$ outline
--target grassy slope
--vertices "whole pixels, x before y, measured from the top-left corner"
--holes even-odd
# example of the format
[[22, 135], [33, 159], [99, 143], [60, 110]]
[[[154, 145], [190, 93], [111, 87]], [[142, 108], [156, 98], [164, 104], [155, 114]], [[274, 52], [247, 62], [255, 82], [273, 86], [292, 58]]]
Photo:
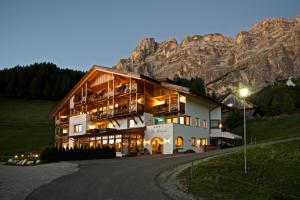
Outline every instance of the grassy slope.
[[254, 149], [248, 151], [248, 165], [250, 170], [247, 175], [244, 174], [243, 169], [243, 156], [242, 152], [217, 158], [214, 158], [205, 162], [201, 163], [193, 168], [193, 177], [190, 182], [188, 181], [191, 173], [190, 168], [184, 171], [180, 176], [181, 180], [186, 184], [190, 184], [189, 190], [196, 196], [202, 197], [206, 199], [250, 199], [248, 200], [257, 199], [267, 200], [270, 199], [300, 199], [300, 141], [295, 141], [291, 142], [266, 146], [262, 148]]
[[[256, 138], [257, 141], [264, 141], [277, 140], [296, 136], [300, 136], [300, 115], [298, 114], [293, 114], [295, 115], [280, 116], [280, 117], [264, 119], [265, 120], [256, 120], [247, 122], [247, 141], [250, 141], [250, 138]], [[231, 131], [232, 132], [239, 135], [243, 136], [243, 124]]]
[[57, 103], [48, 101], [36, 100], [7, 99], [0, 98], [0, 154], [9, 154], [17, 152], [29, 151], [34, 150], [38, 150], [44, 147], [53, 143], [54, 137], [53, 121], [49, 119], [49, 115], [54, 108]]

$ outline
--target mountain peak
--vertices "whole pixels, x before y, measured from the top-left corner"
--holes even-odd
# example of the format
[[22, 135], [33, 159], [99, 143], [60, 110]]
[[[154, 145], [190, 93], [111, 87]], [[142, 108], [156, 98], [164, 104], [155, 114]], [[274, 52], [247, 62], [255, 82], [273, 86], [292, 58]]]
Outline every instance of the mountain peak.
[[123, 72], [129, 71], [136, 73], [141, 73], [156, 78], [167, 78], [172, 79], [177, 76], [189, 79], [197, 76], [202, 78], [206, 84], [208, 90], [221, 94], [225, 94], [235, 90], [242, 83], [248, 82], [256, 91], [278, 80], [285, 79], [291, 76], [296, 78], [300, 76], [300, 22], [300, 15], [294, 19], [279, 18], [273, 19], [265, 19], [253, 26], [250, 30], [239, 32], [235, 38], [226, 37], [219, 33], [187, 36], [178, 44], [176, 39], [173, 38], [159, 43], [153, 38], [144, 38], [133, 51], [128, 59], [123, 59], [114, 67]]

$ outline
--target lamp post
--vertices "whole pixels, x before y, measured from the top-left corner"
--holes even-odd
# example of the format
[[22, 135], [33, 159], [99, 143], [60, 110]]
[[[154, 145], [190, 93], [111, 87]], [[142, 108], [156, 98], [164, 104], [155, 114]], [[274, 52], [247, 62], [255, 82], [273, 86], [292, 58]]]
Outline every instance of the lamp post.
[[239, 91], [240, 96], [243, 98], [244, 102], [243, 101], [244, 107], [244, 165], [245, 175], [247, 172], [247, 152], [246, 135], [246, 121], [245, 106], [246, 102], [245, 99], [249, 94], [249, 89], [246, 87], [242, 88]]

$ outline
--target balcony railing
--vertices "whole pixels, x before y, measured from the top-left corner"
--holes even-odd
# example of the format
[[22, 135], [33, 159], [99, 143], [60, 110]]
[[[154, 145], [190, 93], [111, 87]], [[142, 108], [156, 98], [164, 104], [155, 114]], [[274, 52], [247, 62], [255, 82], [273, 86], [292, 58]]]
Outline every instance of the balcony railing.
[[105, 111], [100, 111], [90, 114], [90, 120], [92, 121], [96, 121], [107, 118], [111, 118], [116, 117], [129, 115], [132, 113], [142, 113], [144, 110], [144, 105], [138, 104], [137, 103], [137, 108], [135, 104], [135, 106], [131, 106], [130, 109], [131, 109], [130, 111], [128, 105], [120, 105], [116, 108], [113, 111], [112, 109]]
[[67, 125], [69, 123], [69, 119], [67, 118], [62, 118], [64, 119], [59, 119], [55, 121], [55, 125], [58, 126]]
[[178, 112], [183, 113], [185, 112], [185, 104], [180, 102], [179, 106], [178, 108], [178, 103], [176, 102], [172, 103], [170, 103], [170, 107], [169, 109], [169, 104], [163, 104], [152, 107], [152, 109], [151, 109], [154, 115], [155, 114], [162, 114]]
[[55, 136], [55, 140], [68, 140], [68, 138], [67, 134], [56, 134]]

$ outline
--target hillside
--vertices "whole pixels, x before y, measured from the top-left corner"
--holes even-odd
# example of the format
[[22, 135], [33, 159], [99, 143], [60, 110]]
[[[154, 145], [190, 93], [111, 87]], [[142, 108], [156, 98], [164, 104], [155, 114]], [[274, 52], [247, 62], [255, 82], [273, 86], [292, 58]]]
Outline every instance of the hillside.
[[[252, 137], [252, 141], [256, 140], [258, 142], [277, 140], [289, 138], [297, 136], [300, 136], [300, 115], [298, 114], [295, 114], [291, 115], [279, 116], [272, 118], [268, 118], [261, 120], [256, 120], [248, 121], [247, 124], [247, 142], [250, 142]], [[241, 124], [241, 125], [231, 131], [232, 132], [238, 135], [243, 136], [243, 124]]]
[[255, 105], [267, 112], [267, 114], [272, 115], [285, 114], [300, 113], [300, 79], [296, 80], [292, 81], [297, 85], [294, 87], [290, 87], [286, 85], [286, 81], [280, 81], [273, 84], [264, 88], [258, 92], [250, 96], [248, 99], [251, 102]]
[[53, 110], [57, 102], [48, 101], [40, 100], [34, 100], [12, 99], [0, 98], [0, 143], [0, 155], [5, 154], [10, 154], [16, 152], [22, 152], [26, 151], [39, 150], [44, 147], [49, 145], [53, 145], [54, 137], [54, 121], [49, 119], [49, 115]]
[[241, 83], [248, 83], [257, 91], [279, 80], [286, 79], [289, 77], [300, 77], [300, 15], [294, 19], [279, 18], [263, 20], [255, 25], [249, 31], [242, 31], [237, 34], [235, 38], [226, 37], [219, 33], [212, 34], [187, 36], [179, 43], [176, 39], [172, 39], [158, 43], [154, 38], [144, 38], [131, 53], [129, 58], [121, 60], [113, 67], [123, 72], [128, 72], [141, 73], [156, 78], [168, 78], [173, 79], [174, 77], [187, 78], [198, 77], [202, 78], [210, 91], [215, 91], [218, 95], [223, 95], [235, 90]]
[[63, 98], [71, 89], [83, 76], [85, 73], [80, 71], [68, 69], [63, 69], [58, 67], [52, 63], [47, 63], [36, 63], [26, 66], [17, 66], [12, 68], [0, 70], [0, 96], [19, 98], [36, 99], [52, 100], [56, 101]]

